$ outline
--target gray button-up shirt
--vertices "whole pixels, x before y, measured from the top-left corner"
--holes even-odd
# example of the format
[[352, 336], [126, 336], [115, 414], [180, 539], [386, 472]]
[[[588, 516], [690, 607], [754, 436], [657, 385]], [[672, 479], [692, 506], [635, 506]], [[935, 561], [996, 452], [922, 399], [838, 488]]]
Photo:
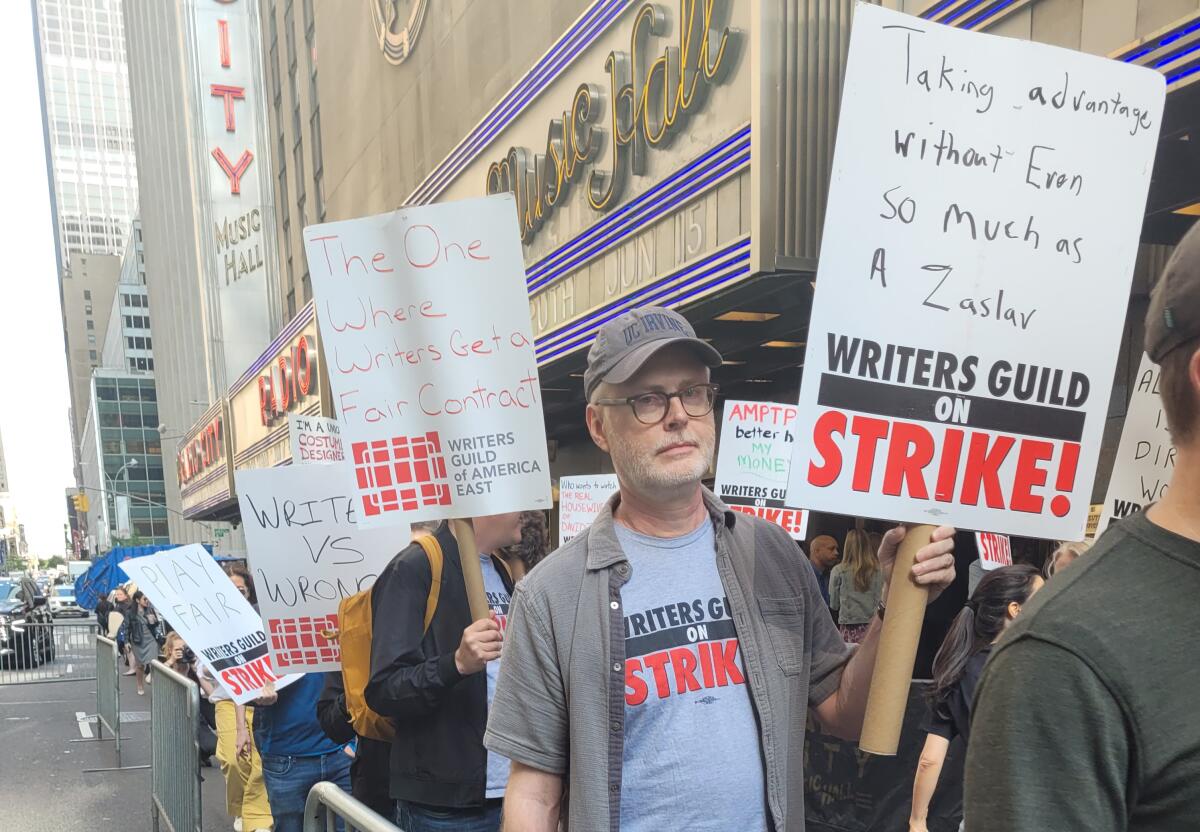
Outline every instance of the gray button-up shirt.
[[[571, 832], [614, 832], [619, 829], [625, 705], [625, 647], [621, 586], [631, 578], [631, 567], [615, 536], [613, 513], [619, 493], [585, 532], [550, 556], [517, 585], [512, 599], [499, 680], [483, 743], [491, 750], [539, 770], [564, 775], [570, 788], [566, 821]], [[807, 710], [835, 693], [851, 649], [838, 634], [803, 553], [780, 527], [748, 515], [733, 513], [706, 489], [703, 496], [716, 531], [716, 563], [733, 616], [752, 702], [758, 717], [769, 813], [777, 832], [804, 831], [803, 758]]]

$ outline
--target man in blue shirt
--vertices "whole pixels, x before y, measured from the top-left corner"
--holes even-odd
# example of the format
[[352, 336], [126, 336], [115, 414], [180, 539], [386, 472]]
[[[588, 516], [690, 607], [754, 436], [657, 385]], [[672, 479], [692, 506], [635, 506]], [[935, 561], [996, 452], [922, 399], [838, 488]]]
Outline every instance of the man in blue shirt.
[[836, 539], [829, 535], [822, 535], [815, 536], [809, 546], [809, 560], [819, 585], [822, 596], [827, 606], [829, 603], [829, 587], [830, 573], [833, 567], [839, 560], [839, 551]]
[[302, 832], [304, 807], [309, 791], [318, 782], [333, 782], [349, 794], [351, 789], [350, 772], [351, 759], [342, 746], [326, 737], [317, 719], [316, 707], [323, 688], [323, 675], [310, 673], [279, 691], [268, 690], [263, 697], [255, 701], [254, 739], [262, 760], [263, 775], [274, 820], [274, 832]]

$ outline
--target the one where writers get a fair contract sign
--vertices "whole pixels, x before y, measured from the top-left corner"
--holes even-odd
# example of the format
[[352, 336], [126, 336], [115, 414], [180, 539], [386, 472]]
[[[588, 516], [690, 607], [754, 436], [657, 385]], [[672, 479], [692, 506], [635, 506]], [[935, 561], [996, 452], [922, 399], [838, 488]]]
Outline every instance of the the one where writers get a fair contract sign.
[[777, 403], [726, 400], [724, 404], [715, 482], [716, 495], [732, 509], [761, 517], [784, 528], [794, 540], [803, 540], [807, 531], [808, 513], [787, 503], [787, 488], [794, 441], [796, 406]]
[[305, 228], [305, 241], [323, 347], [336, 410], [354, 472], [359, 524], [368, 526], [549, 508], [551, 501], [543, 412], [515, 205], [511, 193], [479, 199], [402, 209], [394, 213]]
[[194, 652], [199, 660], [230, 694], [236, 703], [243, 704], [259, 697], [267, 683], [279, 689], [296, 680], [300, 675], [279, 675], [268, 657], [267, 639], [259, 616], [205, 549], [196, 543], [121, 562], [121, 567]]
[[293, 466], [237, 471], [236, 476], [237, 495], [247, 542], [248, 562], [254, 576], [259, 606], [267, 635], [271, 660], [278, 671], [335, 671], [341, 669], [339, 644], [336, 635], [340, 628], [338, 612], [341, 599], [370, 588], [385, 565], [410, 541], [407, 527], [360, 528], [357, 522], [359, 511], [351, 468], [342, 464]]
[[1161, 499], [1166, 491], [1175, 467], [1176, 453], [1166, 422], [1159, 392], [1160, 369], [1143, 353], [1137, 376], [1132, 390], [1109, 484], [1096, 533], [1097, 537], [1105, 532], [1112, 522], [1122, 519]]
[[855, 15], [804, 370], [789, 499], [807, 508], [1048, 538], [1078, 539], [1085, 527], [1165, 96], [1164, 77], [1153, 71], [1058, 48], [945, 27], [871, 5], [858, 4]]

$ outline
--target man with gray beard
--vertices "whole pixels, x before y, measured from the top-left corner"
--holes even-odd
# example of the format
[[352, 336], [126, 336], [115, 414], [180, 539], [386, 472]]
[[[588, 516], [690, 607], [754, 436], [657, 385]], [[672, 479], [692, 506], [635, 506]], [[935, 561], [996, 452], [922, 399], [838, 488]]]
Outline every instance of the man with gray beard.
[[[714, 402], [717, 390], [709, 374], [723, 359], [677, 312], [649, 306], [626, 313], [602, 326], [590, 351], [584, 380], [590, 436], [612, 459], [621, 489], [588, 529], [532, 571], [514, 591], [501, 669], [484, 743], [513, 762], [504, 805], [504, 829], [514, 832], [554, 832], [562, 819], [570, 830], [642, 832], [666, 829], [802, 832], [804, 828], [803, 759], [806, 717], [810, 708], [826, 732], [851, 739], [859, 734], [878, 645], [882, 607], [856, 652], [843, 642], [826, 609], [812, 570], [784, 530], [752, 516], [733, 513], [700, 483], [711, 465], [715, 442]], [[910, 579], [929, 588], [933, 600], [954, 578], [951, 528], [941, 527], [919, 554]], [[883, 574], [889, 578], [903, 528], [887, 533], [878, 553]]]

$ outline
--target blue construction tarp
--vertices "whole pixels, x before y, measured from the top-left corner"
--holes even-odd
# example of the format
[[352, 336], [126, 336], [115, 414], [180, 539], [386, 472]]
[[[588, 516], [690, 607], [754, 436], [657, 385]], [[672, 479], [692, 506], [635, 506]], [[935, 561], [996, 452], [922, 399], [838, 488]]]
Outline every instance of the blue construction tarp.
[[[101, 596], [110, 594], [118, 585], [126, 583], [130, 580], [118, 564], [128, 559], [145, 556], [167, 549], [176, 548], [177, 544], [161, 544], [115, 548], [94, 562], [88, 571], [79, 576], [75, 583], [75, 600], [85, 611], [94, 609]], [[204, 548], [212, 555], [212, 546], [205, 544]]]

